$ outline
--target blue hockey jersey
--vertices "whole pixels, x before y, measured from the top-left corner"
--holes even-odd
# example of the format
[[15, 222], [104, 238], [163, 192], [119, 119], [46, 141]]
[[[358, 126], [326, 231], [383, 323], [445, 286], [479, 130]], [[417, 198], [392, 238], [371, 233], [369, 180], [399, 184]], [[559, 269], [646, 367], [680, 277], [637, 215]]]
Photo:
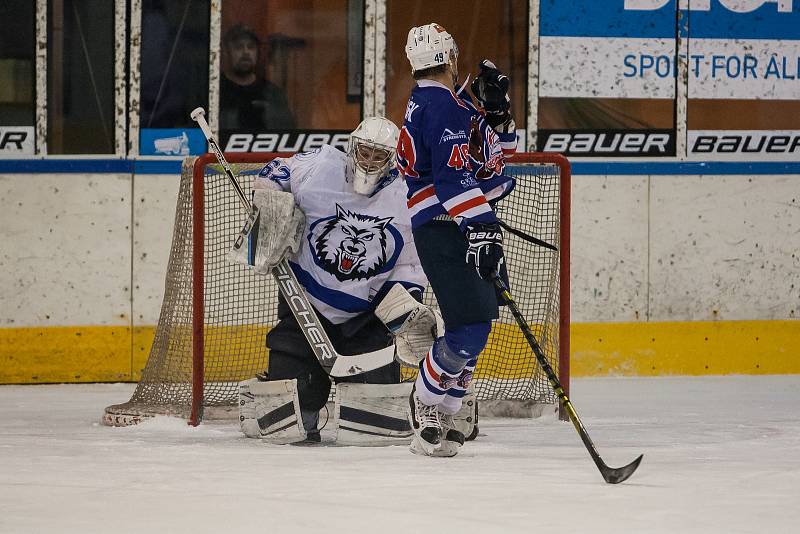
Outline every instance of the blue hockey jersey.
[[514, 179], [503, 175], [505, 156], [516, 151], [516, 133], [498, 134], [488, 124], [470, 100], [462, 98], [441, 83], [431, 80], [419, 80], [408, 102], [397, 150], [398, 169], [404, 174], [408, 190], [407, 201], [413, 228], [418, 227], [438, 215], [449, 214], [462, 228], [469, 222], [493, 223], [497, 220], [489, 203], [505, 196], [513, 189]]

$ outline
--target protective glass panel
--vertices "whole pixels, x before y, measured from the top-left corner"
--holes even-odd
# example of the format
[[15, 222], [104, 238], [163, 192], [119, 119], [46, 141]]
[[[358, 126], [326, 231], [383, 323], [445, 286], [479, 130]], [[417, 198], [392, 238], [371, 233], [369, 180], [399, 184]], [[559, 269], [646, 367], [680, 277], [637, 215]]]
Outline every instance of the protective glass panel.
[[492, 60], [500, 70], [508, 75], [510, 82], [511, 109], [518, 128], [524, 129], [526, 121], [528, 54], [528, 2], [521, 0], [511, 0], [502, 3], [488, 2], [475, 2], [469, 6], [470, 17], [464, 16], [464, 3], [457, 0], [448, 0], [437, 2], [389, 0], [387, 8], [388, 20], [386, 80], [386, 113], [388, 118], [397, 124], [402, 124], [408, 96], [414, 86], [410, 68], [405, 52], [406, 39], [410, 28], [433, 22], [441, 24], [456, 41], [458, 48], [458, 69], [461, 82], [469, 74], [475, 76], [478, 72], [478, 62], [484, 58]]
[[115, 152], [114, 127], [114, 30], [115, 24], [114, 3], [106, 0], [50, 0], [48, 4], [48, 120], [47, 151], [51, 154], [108, 154]]
[[220, 80], [220, 135], [223, 147], [230, 151], [292, 151], [310, 149], [309, 142], [318, 144], [346, 141], [346, 134], [360, 122], [363, 50], [363, 0], [235, 0], [224, 2], [222, 10], [221, 73]]
[[452, 35], [458, 46], [458, 67], [461, 82], [470, 73], [473, 77], [479, 72], [478, 63], [483, 57], [492, 60], [498, 68], [509, 76], [510, 86], [511, 109], [519, 129], [524, 129], [526, 122], [528, 45], [528, 2], [524, 0], [511, 0], [503, 2], [475, 2], [468, 5], [458, 0], [445, 0], [434, 2], [422, 0], [389, 0], [387, 7], [388, 22], [386, 87], [387, 91], [387, 117], [398, 125], [402, 125], [404, 112], [414, 81], [411, 76], [410, 66], [405, 54], [405, 44], [409, 30], [413, 27], [435, 22], [441, 25]]
[[35, 57], [34, 53], [35, 33], [35, 23], [34, 4], [28, 0], [8, 0], [0, 4], [0, 21], [14, 26], [14, 31], [0, 31], [0, 133], [0, 154], [5, 154], [4, 140], [6, 133], [2, 128], [8, 126], [33, 126], [35, 122], [35, 105], [34, 98], [35, 76]]
[[[208, 107], [209, 39], [210, 9], [208, 0], [142, 0], [140, 129], [144, 130], [157, 128], [163, 129], [196, 127], [190, 117], [190, 112], [198, 106]], [[148, 147], [142, 141], [140, 150], [146, 154]]]

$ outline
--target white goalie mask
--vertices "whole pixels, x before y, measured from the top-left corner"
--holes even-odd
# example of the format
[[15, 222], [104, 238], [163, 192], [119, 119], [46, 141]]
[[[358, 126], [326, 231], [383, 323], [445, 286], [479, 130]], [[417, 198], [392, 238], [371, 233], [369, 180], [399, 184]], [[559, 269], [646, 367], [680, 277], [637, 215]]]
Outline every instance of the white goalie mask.
[[382, 117], [370, 117], [361, 122], [355, 130], [350, 135], [347, 154], [347, 165], [346, 172], [348, 181], [352, 181], [354, 191], [360, 195], [370, 196], [390, 179], [389, 172], [395, 167], [395, 156], [399, 133], [397, 126], [389, 120]]
[[454, 39], [442, 26], [436, 23], [432, 23], [412, 28], [408, 34], [405, 50], [412, 69], [412, 73], [441, 65], [449, 64], [456, 76], [457, 67], [458, 48]]

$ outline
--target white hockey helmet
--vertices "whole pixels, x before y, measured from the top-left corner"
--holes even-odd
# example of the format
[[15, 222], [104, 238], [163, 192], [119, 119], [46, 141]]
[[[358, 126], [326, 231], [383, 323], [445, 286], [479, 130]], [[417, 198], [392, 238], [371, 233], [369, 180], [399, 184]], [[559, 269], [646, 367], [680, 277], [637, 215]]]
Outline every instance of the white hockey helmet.
[[408, 34], [405, 50], [412, 69], [412, 73], [441, 65], [450, 64], [452, 69], [456, 73], [457, 65], [458, 48], [452, 36], [440, 25], [436, 23], [431, 23], [426, 25], [412, 28]]
[[370, 196], [390, 179], [389, 173], [395, 167], [395, 160], [396, 148], [399, 136], [399, 130], [394, 123], [383, 117], [369, 117], [360, 123], [354, 131], [350, 134], [347, 155], [347, 178], [352, 181], [354, 191], [365, 196]]

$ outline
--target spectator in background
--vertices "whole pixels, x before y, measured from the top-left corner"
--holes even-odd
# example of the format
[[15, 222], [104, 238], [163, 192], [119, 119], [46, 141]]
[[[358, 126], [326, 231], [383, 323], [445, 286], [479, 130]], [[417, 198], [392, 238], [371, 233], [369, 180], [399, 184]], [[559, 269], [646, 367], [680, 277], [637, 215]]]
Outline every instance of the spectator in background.
[[258, 62], [259, 40], [255, 33], [245, 26], [238, 24], [229, 29], [223, 38], [223, 74], [220, 85], [220, 130], [240, 130], [255, 131], [295, 129], [295, 120], [288, 107], [286, 96], [281, 88], [255, 73]]

